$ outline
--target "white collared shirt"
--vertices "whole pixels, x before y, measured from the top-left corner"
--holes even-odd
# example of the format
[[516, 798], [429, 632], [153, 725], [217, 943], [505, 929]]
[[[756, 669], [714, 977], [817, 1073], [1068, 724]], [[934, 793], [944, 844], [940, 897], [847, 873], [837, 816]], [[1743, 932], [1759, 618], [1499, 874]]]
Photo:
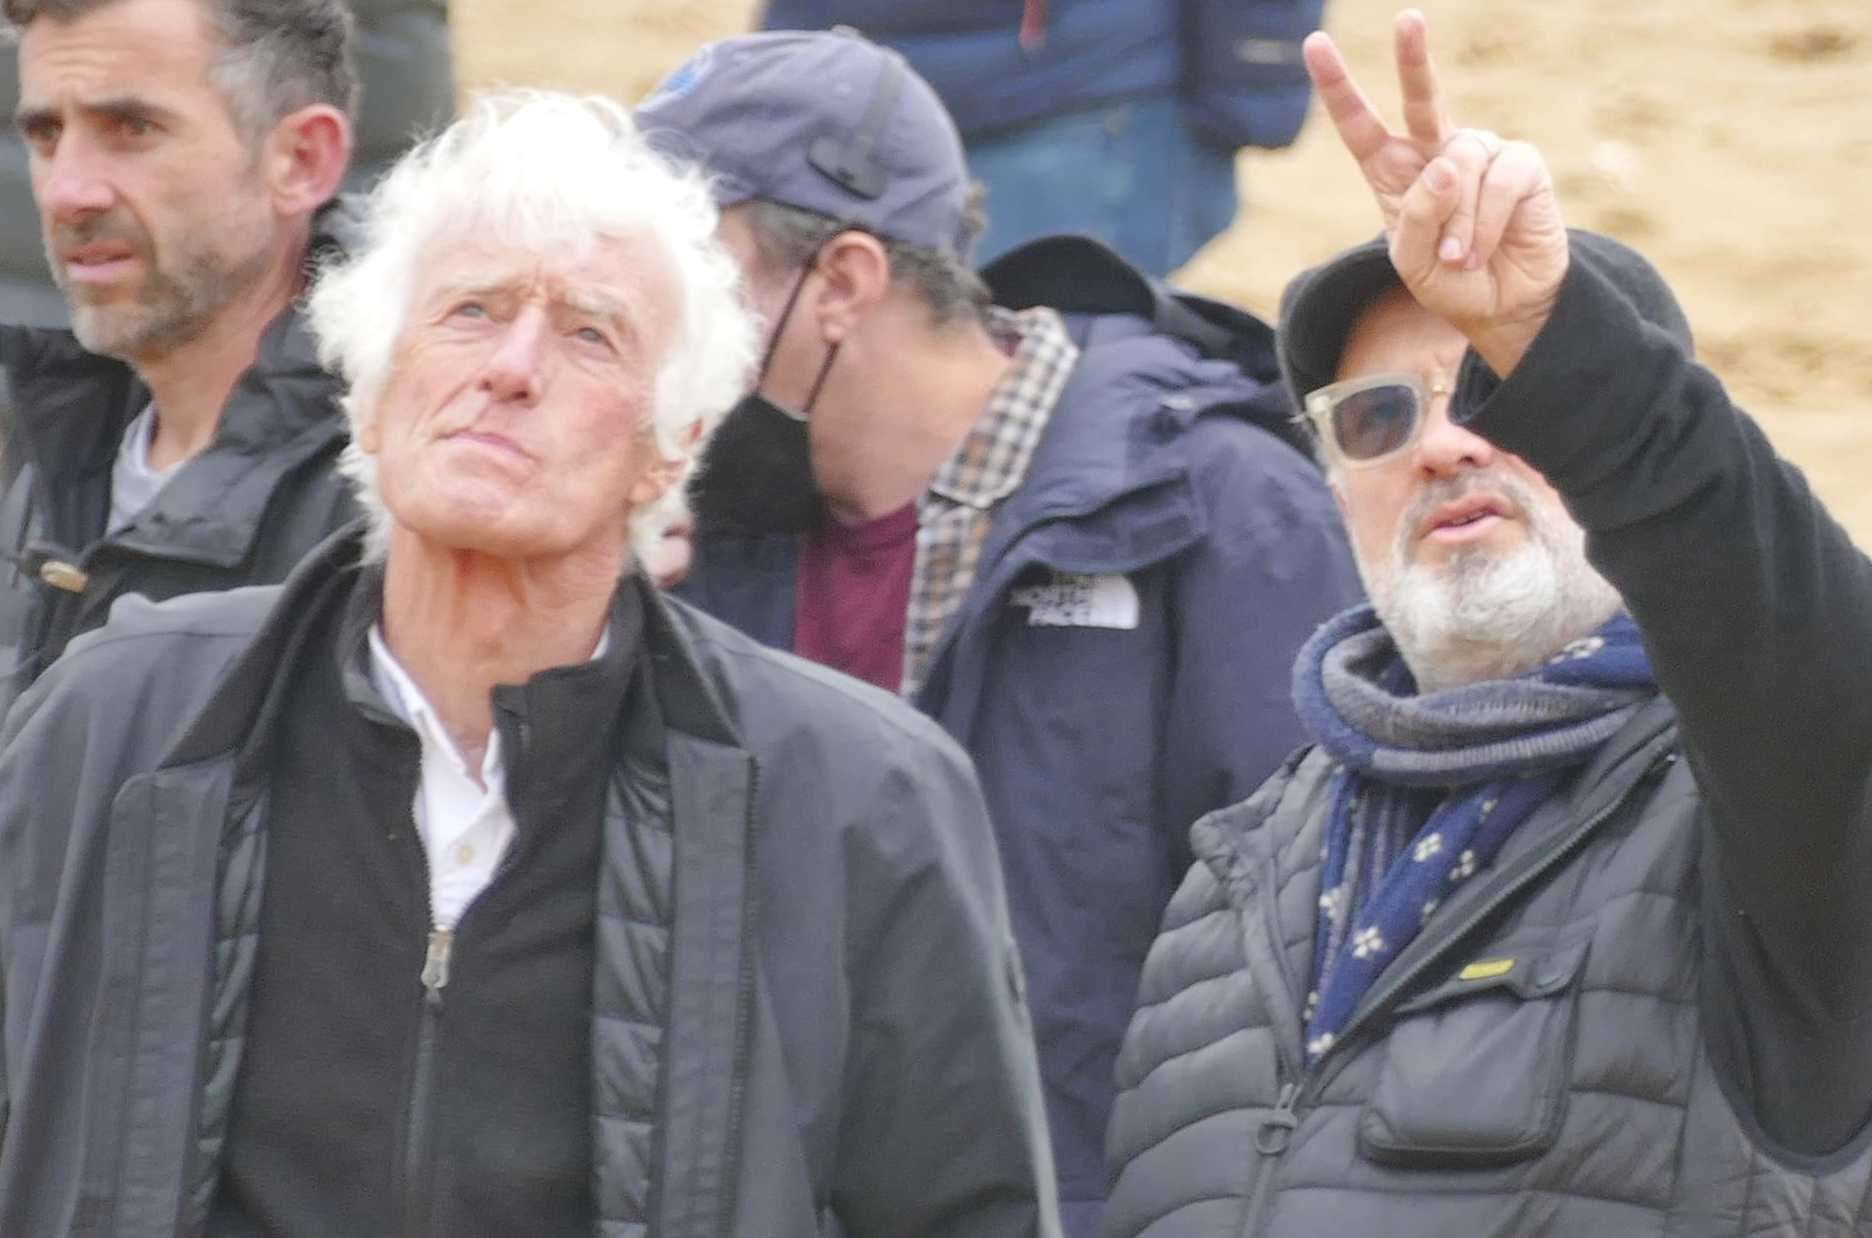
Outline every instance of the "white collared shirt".
[[[412, 813], [427, 858], [433, 928], [453, 930], [466, 907], [491, 883], [500, 861], [516, 835], [516, 824], [505, 793], [505, 769], [499, 729], [490, 730], [478, 783], [430, 702], [387, 647], [379, 623], [373, 625], [368, 635], [371, 681], [386, 703], [416, 732], [420, 745], [420, 775]], [[591, 658], [601, 657], [609, 643], [608, 628], [601, 636]]]

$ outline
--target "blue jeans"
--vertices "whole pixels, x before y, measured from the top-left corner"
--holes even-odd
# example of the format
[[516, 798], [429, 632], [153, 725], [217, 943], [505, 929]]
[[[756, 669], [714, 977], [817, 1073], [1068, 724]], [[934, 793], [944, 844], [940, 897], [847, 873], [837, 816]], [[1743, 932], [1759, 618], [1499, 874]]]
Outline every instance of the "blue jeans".
[[1234, 152], [1206, 144], [1184, 123], [1176, 97], [1167, 94], [1125, 99], [1036, 122], [966, 143], [972, 173], [986, 185], [989, 223], [975, 256], [984, 263], [1032, 237], [1078, 231], [1096, 236], [1148, 274], [1164, 276], [1187, 261], [1204, 244], [1231, 225], [1237, 206]]

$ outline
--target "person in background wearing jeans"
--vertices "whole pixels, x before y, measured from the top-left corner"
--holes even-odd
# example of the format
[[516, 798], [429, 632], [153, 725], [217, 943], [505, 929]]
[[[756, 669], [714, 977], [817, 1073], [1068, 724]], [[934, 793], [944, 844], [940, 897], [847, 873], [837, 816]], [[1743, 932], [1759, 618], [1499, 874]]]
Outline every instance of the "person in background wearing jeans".
[[1295, 140], [1312, 94], [1300, 57], [1300, 41], [1320, 24], [1324, 0], [769, 0], [761, 19], [766, 29], [818, 29], [846, 25], [902, 52], [944, 101], [964, 138], [971, 173], [987, 187], [989, 222], [979, 253], [985, 262], [1035, 236], [1076, 231], [1097, 236], [1145, 273], [1166, 276], [1232, 223], [1237, 209], [1236, 152], [1243, 147], [1281, 148]]

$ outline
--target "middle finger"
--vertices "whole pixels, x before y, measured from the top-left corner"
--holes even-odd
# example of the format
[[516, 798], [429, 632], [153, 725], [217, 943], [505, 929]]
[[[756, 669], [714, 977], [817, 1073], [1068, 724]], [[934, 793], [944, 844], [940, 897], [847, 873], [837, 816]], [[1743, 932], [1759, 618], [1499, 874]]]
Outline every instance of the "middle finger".
[[1468, 257], [1471, 251], [1481, 186], [1501, 140], [1487, 131], [1464, 129], [1456, 131], [1442, 151], [1441, 157], [1446, 160], [1456, 176], [1457, 200], [1455, 210], [1445, 224], [1439, 248], [1439, 257], [1446, 262], [1456, 263]]
[[1406, 10], [1398, 14], [1395, 25], [1396, 58], [1407, 132], [1428, 157], [1441, 150], [1450, 136], [1450, 127], [1442, 110], [1435, 70], [1429, 55], [1426, 19], [1418, 10]]

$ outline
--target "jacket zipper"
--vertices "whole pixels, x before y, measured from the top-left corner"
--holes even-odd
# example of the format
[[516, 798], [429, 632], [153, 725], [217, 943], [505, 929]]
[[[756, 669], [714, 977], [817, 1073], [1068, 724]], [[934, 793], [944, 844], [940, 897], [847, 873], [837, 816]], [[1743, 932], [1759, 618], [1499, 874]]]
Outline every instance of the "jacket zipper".
[[453, 938], [452, 931], [438, 927], [431, 929], [420, 979], [424, 991], [419, 1026], [417, 1056], [410, 1097], [404, 1161], [406, 1231], [412, 1238], [421, 1231], [418, 1226], [428, 1216], [429, 1193], [423, 1169], [429, 1145], [429, 1123], [434, 1074], [435, 1044], [443, 1007], [443, 990], [447, 985]]
[[419, 979], [422, 990], [415, 1062], [407, 1105], [405, 1137], [402, 1160], [403, 1234], [415, 1238], [428, 1228], [431, 1200], [424, 1168], [430, 1141], [430, 1126], [437, 1037], [444, 1006], [443, 996], [449, 977], [455, 931], [441, 927], [435, 916], [431, 875], [421, 834], [416, 828], [413, 802], [410, 823], [431, 922]]
[[[1409, 969], [1376, 988], [1372, 997], [1352, 1018], [1338, 1040], [1312, 1067], [1300, 1067], [1281, 1087], [1275, 1107], [1261, 1121], [1255, 1137], [1256, 1166], [1243, 1232], [1244, 1238], [1258, 1238], [1276, 1163], [1290, 1147], [1302, 1105], [1311, 1102], [1327, 1059], [1342, 1055], [1355, 1033], [1364, 1030], [1442, 957], [1446, 950], [1556, 864], [1562, 861], [1663, 765], [1655, 760], [1649, 769], [1600, 809], [1588, 816], [1556, 846], [1471, 911], [1460, 922], [1439, 934], [1438, 942]], [[1276, 964], [1285, 975], [1285, 959], [1276, 946]], [[1276, 1052], [1286, 1070], [1294, 1070], [1279, 1047]], [[1270, 941], [1280, 942], [1278, 933]]]
[[[1274, 1037], [1277, 1063], [1277, 1078], [1283, 1078], [1274, 1109], [1264, 1116], [1255, 1133], [1253, 1178], [1242, 1233], [1250, 1238], [1259, 1233], [1272, 1184], [1276, 1163], [1286, 1152], [1299, 1122], [1298, 1103], [1303, 1086], [1309, 1081], [1303, 1050], [1298, 1058], [1291, 1054], [1285, 1037], [1277, 1027]], [[1275, 971], [1279, 973], [1278, 995], [1269, 995], [1284, 1001], [1294, 994], [1296, 985], [1287, 965], [1277, 907], [1271, 900], [1261, 900], [1266, 914], [1269, 951]], [[1263, 889], [1278, 889], [1278, 876], [1271, 854], [1264, 861]], [[1287, 1014], [1278, 1021], [1287, 1022]]]
[[1248, 1238], [1259, 1234], [1276, 1163], [1287, 1151], [1298, 1124], [1297, 1101], [1302, 1085], [1296, 1081], [1289, 1081], [1282, 1086], [1274, 1109], [1264, 1117], [1257, 1130], [1255, 1141], [1256, 1162], [1243, 1234]]
[[[433, 1192], [426, 1165], [430, 1148], [430, 1125], [435, 1068], [436, 1046], [455, 939], [470, 915], [517, 858], [518, 842], [508, 848], [487, 885], [461, 909], [453, 929], [442, 927], [435, 912], [433, 882], [426, 846], [416, 823], [413, 797], [409, 821], [430, 922], [419, 980], [423, 991], [418, 1028], [417, 1053], [408, 1103], [403, 1162], [404, 1233], [413, 1238], [432, 1229]], [[518, 719], [518, 751], [513, 759], [522, 761], [532, 745], [531, 722], [523, 713]]]
[[[728, 1130], [734, 1132], [741, 1128], [746, 1088], [747, 1058], [751, 1032], [751, 1001], [739, 999], [736, 1004], [734, 1066], [730, 1084]], [[726, 1156], [721, 1216], [721, 1234], [732, 1234], [738, 1202], [739, 1177], [736, 1152], [740, 1142], [734, 1139]], [[740, 937], [741, 963], [738, 980], [741, 994], [752, 994], [755, 983], [755, 970], [752, 917], [744, 913], [753, 895], [744, 885], [743, 896], [744, 911]], [[744, 834], [750, 854], [755, 842], [756, 821], [755, 810], [758, 794], [759, 764], [750, 761]], [[751, 853], [743, 878], [748, 884], [755, 880]]]

